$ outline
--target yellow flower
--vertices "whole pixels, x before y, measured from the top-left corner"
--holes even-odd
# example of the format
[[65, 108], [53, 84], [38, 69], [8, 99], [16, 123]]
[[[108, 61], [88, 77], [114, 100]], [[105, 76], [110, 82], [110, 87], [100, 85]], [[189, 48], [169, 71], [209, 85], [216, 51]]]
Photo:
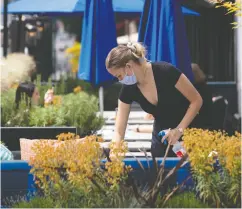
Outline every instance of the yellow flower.
[[62, 97], [60, 96], [54, 96], [53, 99], [53, 104], [54, 106], [58, 106], [61, 105], [62, 99]]
[[11, 86], [11, 88], [16, 89], [18, 89], [16, 88], [20, 85], [17, 83], [13, 83]]
[[[216, 8], [223, 7], [228, 10], [226, 14], [235, 13], [235, 16], [242, 16], [242, 12], [241, 7], [242, 1], [233, 3], [232, 1], [227, 2], [226, 0], [226, 2], [223, 0], [217, 0], [217, 4]], [[242, 25], [237, 24], [239, 23], [238, 22], [235, 22], [231, 23], [233, 26], [233, 28], [237, 28]]]
[[63, 141], [75, 139], [80, 137], [79, 136], [74, 134], [75, 133], [71, 133], [69, 132], [67, 133], [62, 133], [56, 136], [58, 140], [59, 141]]
[[44, 106], [45, 108], [50, 106], [50, 104], [48, 103], [44, 103]]
[[[63, 169], [66, 174], [66, 179], [71, 185], [79, 187], [87, 194], [92, 192], [93, 184], [91, 180], [100, 181], [100, 178], [106, 186], [107, 181], [110, 185], [106, 189], [113, 189], [118, 188], [118, 184], [127, 174], [132, 168], [129, 166], [125, 166], [123, 162], [125, 152], [127, 151], [127, 144], [123, 142], [119, 148], [114, 148], [113, 143], [112, 146], [117, 156], [116, 160], [110, 162], [106, 162], [105, 167], [107, 169], [101, 169], [103, 152], [100, 143], [103, 139], [94, 135], [86, 137], [82, 139], [77, 139], [80, 137], [72, 133], [62, 133], [56, 136], [58, 140], [40, 140], [33, 146], [33, 150], [35, 153], [35, 157], [30, 159], [29, 163], [32, 167], [31, 172], [35, 175], [38, 180], [37, 184], [43, 188], [45, 192], [49, 192], [53, 189], [57, 191], [62, 190], [62, 178], [59, 169]], [[118, 150], [119, 151], [124, 154], [118, 155]], [[50, 186], [55, 184], [54, 188]], [[54, 182], [52, 184], [48, 181]], [[49, 180], [47, 181], [47, 176]]]
[[[229, 171], [230, 175], [239, 175], [241, 168], [240, 164], [241, 160], [240, 158], [241, 152], [240, 146], [241, 144], [241, 134], [237, 133], [233, 136], [228, 136], [225, 132], [217, 131], [211, 131], [200, 129], [185, 129], [183, 138], [184, 142], [184, 146], [188, 153], [190, 162], [192, 167], [193, 171], [202, 175], [206, 175], [213, 170], [212, 166], [218, 158], [220, 163], [220, 164]], [[212, 154], [216, 153], [216, 155]]]
[[82, 91], [82, 87], [81, 86], [77, 86], [77, 87], [73, 89], [74, 94], [75, 93], [78, 93]]
[[75, 42], [73, 46], [68, 48], [67, 47], [66, 54], [67, 54], [71, 56], [70, 60], [69, 61], [71, 65], [72, 71], [73, 73], [77, 73], [79, 65], [79, 60], [81, 48], [81, 44], [79, 42]]

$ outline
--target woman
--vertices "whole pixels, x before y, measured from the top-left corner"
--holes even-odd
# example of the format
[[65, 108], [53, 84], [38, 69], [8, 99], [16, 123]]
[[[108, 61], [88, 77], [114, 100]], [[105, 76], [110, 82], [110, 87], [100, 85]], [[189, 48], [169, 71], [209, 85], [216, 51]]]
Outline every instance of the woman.
[[[166, 137], [171, 145], [175, 144], [181, 137], [185, 128], [187, 128], [194, 118], [202, 105], [202, 98], [185, 75], [170, 64], [165, 62], [156, 62], [152, 63], [147, 61], [145, 57], [146, 51], [144, 47], [138, 43], [130, 43], [125, 46], [117, 46], [110, 51], [106, 59], [106, 67], [109, 73], [118, 78], [123, 85], [119, 97], [114, 139], [117, 146], [124, 137], [130, 110], [131, 104], [134, 101], [140, 104], [143, 110], [153, 115], [155, 117], [152, 138], [151, 152], [154, 157], [163, 157], [167, 146], [162, 143]], [[161, 141], [158, 134], [161, 130], [171, 128], [171, 130]], [[168, 156], [175, 156], [171, 150]], [[189, 108], [187, 107], [190, 102]]]
[[24, 99], [25, 99], [26, 105], [31, 106], [31, 104], [33, 104], [37, 105], [39, 101], [40, 96], [37, 88], [34, 83], [28, 82], [23, 82], [22, 84], [21, 82], [17, 88], [15, 98], [16, 107], [18, 110], [20, 102]]
[[[206, 82], [206, 77], [204, 73], [201, 69], [199, 65], [195, 63], [192, 63], [191, 68], [192, 66], [192, 70], [194, 77], [194, 86], [201, 96], [203, 100], [203, 104], [199, 112], [196, 116], [192, 122], [189, 127], [196, 128], [208, 129], [212, 129], [213, 127], [213, 110], [212, 93], [208, 86]], [[153, 129], [150, 125], [139, 125], [134, 128], [133, 127], [133, 131], [143, 133], [152, 133]], [[152, 119], [153, 116], [151, 114], [147, 114], [144, 119]]]

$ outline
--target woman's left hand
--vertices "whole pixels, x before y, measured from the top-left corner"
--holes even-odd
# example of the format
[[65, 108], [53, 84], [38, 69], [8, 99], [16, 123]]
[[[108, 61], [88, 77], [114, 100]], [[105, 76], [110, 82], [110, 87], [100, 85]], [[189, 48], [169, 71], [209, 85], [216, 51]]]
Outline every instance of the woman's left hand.
[[182, 134], [176, 127], [175, 129], [171, 129], [162, 139], [162, 143], [163, 143], [165, 139], [172, 145], [173, 145], [179, 140], [182, 135]]

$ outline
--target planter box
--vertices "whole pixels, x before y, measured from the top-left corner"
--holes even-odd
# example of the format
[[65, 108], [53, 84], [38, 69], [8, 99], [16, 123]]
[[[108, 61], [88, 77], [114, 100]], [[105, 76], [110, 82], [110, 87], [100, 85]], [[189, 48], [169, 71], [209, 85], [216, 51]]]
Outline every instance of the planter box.
[[[33, 179], [33, 175], [29, 173], [31, 167], [28, 165], [27, 161], [17, 160], [12, 161], [1, 161], [1, 180], [2, 184], [1, 186], [2, 206], [8, 206], [7, 199], [12, 196], [14, 200], [18, 195], [22, 196], [25, 195], [30, 194], [35, 191], [34, 183]], [[152, 175], [144, 175], [144, 173], [137, 162], [134, 158], [128, 158], [124, 160], [126, 165], [131, 165], [133, 169], [132, 173], [135, 180], [138, 184], [144, 185], [147, 181], [153, 179]], [[167, 187], [173, 186], [181, 182], [187, 178], [190, 174], [190, 167], [188, 163], [185, 166], [179, 169], [175, 175], [170, 178], [170, 179], [164, 187], [162, 191], [166, 190]], [[168, 158], [165, 164], [165, 169], [167, 173], [171, 169], [179, 162], [179, 158]], [[152, 169], [153, 165], [151, 158], [147, 164], [146, 158], [139, 158], [140, 161], [145, 169], [148, 169], [148, 163]], [[190, 180], [186, 184], [187, 188], [194, 186], [192, 180]], [[159, 158], [158, 161], [159, 165], [162, 162], [163, 158]]]
[[16, 160], [12, 160], [14, 161], [2, 161], [1, 164], [1, 207], [5, 207], [10, 206], [9, 199], [17, 200], [21, 197], [26, 196], [33, 194], [34, 191], [36, 191], [34, 184], [33, 175], [29, 173], [29, 172], [31, 168], [26, 161]]

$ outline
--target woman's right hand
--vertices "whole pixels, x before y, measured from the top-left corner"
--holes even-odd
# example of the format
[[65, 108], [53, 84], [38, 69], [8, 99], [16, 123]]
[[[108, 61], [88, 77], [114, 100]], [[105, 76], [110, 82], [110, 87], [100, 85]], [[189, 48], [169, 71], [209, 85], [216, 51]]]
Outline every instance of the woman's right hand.
[[110, 150], [110, 154], [109, 157], [111, 160], [112, 161], [117, 161], [120, 157], [124, 157], [126, 155], [123, 153], [115, 153], [111, 151], [113, 150]]
[[[121, 152], [121, 156], [123, 155], [122, 152], [125, 153], [124, 138], [126, 128], [130, 111], [130, 109], [131, 105], [129, 104], [124, 103], [120, 100], [118, 100], [118, 107], [115, 124], [115, 129], [113, 139], [110, 148], [110, 157], [117, 157], [120, 155], [116, 153], [119, 152]], [[114, 150], [114, 152], [112, 151]], [[113, 147], [113, 150], [112, 149]]]
[[116, 160], [120, 157], [124, 157], [125, 156], [125, 152], [124, 149], [126, 149], [122, 146], [124, 146], [123, 143], [124, 145], [124, 140], [114, 140], [111, 142], [110, 149], [110, 154], [109, 156], [112, 161]]

